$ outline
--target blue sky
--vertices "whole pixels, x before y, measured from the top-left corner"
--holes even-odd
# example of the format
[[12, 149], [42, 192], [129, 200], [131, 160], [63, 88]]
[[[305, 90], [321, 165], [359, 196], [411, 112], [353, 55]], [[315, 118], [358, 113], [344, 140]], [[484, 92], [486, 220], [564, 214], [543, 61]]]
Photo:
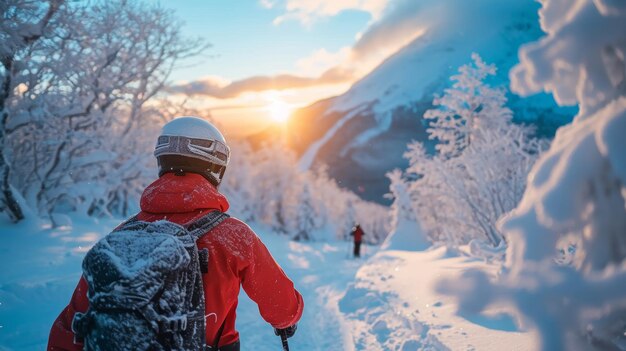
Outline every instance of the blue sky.
[[201, 62], [193, 67], [176, 69], [172, 78], [176, 80], [194, 80], [207, 75], [215, 75], [234, 80], [242, 79], [251, 76], [291, 72], [297, 69], [296, 62], [322, 48], [332, 52], [353, 44], [357, 33], [365, 29], [371, 18], [370, 14], [357, 10], [346, 10], [333, 17], [322, 18], [311, 24], [304, 24], [294, 20], [273, 24], [274, 20], [283, 14], [284, 10], [278, 6], [266, 8], [260, 2], [248, 0], [240, 1], [212, 0], [160, 0], [162, 7], [174, 9], [179, 17], [185, 22], [184, 33], [191, 36], [201, 36], [214, 46], [202, 57], [191, 60], [196, 63]]

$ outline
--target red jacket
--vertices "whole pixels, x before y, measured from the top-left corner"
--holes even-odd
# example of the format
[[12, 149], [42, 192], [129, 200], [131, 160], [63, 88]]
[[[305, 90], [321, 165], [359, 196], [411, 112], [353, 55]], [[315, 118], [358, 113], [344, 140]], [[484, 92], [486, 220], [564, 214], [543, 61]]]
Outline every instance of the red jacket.
[[354, 236], [354, 242], [360, 242], [362, 241], [362, 237], [364, 234], [364, 233], [360, 226], [357, 226], [353, 228], [351, 235]]
[[[241, 285], [250, 298], [257, 303], [262, 318], [276, 328], [285, 328], [294, 324], [299, 320], [303, 312], [303, 299], [295, 289], [293, 284], [274, 260], [265, 246], [252, 230], [244, 223], [232, 217], [222, 222], [208, 234], [203, 236], [197, 243], [199, 249], [208, 248], [210, 257], [209, 272], [205, 275], [204, 288], [207, 320], [206, 329], [207, 343], [212, 344], [216, 338], [220, 325], [226, 323], [218, 346], [229, 345], [239, 340], [239, 335], [235, 328], [236, 309]], [[200, 175], [192, 174], [177, 176], [168, 172], [146, 188], [140, 202], [141, 211], [138, 216], [139, 220], [152, 221], [164, 219], [180, 224], [184, 224], [200, 217], [209, 210], [218, 209], [225, 212], [229, 206], [227, 200], [216, 188]], [[53, 324], [50, 334], [48, 346], [48, 351], [82, 350], [82, 344], [74, 344], [71, 323], [75, 312], [85, 312], [88, 307], [86, 280], [81, 278], [69, 304], [61, 313]]]

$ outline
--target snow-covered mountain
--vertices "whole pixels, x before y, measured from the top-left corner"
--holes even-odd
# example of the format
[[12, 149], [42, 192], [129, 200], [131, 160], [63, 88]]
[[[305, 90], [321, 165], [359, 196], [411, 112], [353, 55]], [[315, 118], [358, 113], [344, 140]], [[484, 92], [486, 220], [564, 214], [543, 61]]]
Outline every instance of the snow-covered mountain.
[[[395, 168], [405, 168], [407, 163], [402, 156], [410, 140], [427, 140], [424, 123], [421, 116], [431, 105], [434, 96], [441, 93], [450, 83], [449, 77], [462, 65], [470, 62], [472, 53], [477, 53], [488, 63], [497, 64], [498, 74], [492, 83], [496, 85], [508, 86], [508, 71], [518, 61], [517, 54], [519, 46], [544, 35], [538, 24], [537, 11], [539, 4], [530, 0], [484, 0], [468, 1], [443, 0], [432, 2], [425, 1], [415, 21], [415, 26], [426, 26], [424, 33], [385, 61], [341, 96], [320, 101], [298, 111], [292, 117], [289, 128], [291, 144], [301, 156], [300, 167], [306, 169], [323, 164], [328, 165], [330, 174], [342, 184], [370, 200], [384, 202], [383, 195], [389, 191], [385, 173]], [[541, 133], [550, 134], [560, 125], [570, 120], [576, 110], [558, 108], [550, 96], [542, 95], [524, 99], [510, 95], [509, 106], [515, 111], [515, 120], [536, 123]]]

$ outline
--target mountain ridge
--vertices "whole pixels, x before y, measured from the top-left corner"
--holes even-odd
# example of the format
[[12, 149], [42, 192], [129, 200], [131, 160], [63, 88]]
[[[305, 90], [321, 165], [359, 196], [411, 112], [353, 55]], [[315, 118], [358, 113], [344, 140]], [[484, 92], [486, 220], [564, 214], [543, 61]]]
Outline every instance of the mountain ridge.
[[[432, 107], [432, 100], [451, 84], [450, 78], [461, 65], [471, 62], [472, 53], [477, 53], [489, 64], [494, 64], [499, 68], [496, 76], [489, 82], [493, 85], [509, 87], [508, 71], [517, 61], [517, 49], [525, 43], [533, 41], [543, 35], [537, 20], [539, 4], [519, 0], [503, 3], [496, 0], [479, 0], [468, 4], [460, 5], [451, 15], [435, 23], [419, 37], [386, 59], [370, 73], [358, 81], [344, 94], [319, 101], [297, 111], [291, 117], [288, 127], [288, 142], [300, 157], [300, 169], [307, 169], [327, 165], [331, 177], [366, 199], [385, 204], [390, 203], [382, 196], [389, 190], [385, 174], [395, 168], [406, 168], [407, 162], [403, 157], [407, 142], [414, 140], [421, 141], [432, 147], [425, 131], [426, 125], [422, 118], [423, 113]], [[509, 106], [513, 111], [517, 122], [537, 124], [541, 135], [551, 136], [558, 126], [570, 121], [576, 110], [556, 106], [551, 96], [543, 94], [523, 99], [509, 93]], [[422, 9], [426, 15], [445, 13], [444, 8], [459, 5], [458, 1], [442, 0]]]

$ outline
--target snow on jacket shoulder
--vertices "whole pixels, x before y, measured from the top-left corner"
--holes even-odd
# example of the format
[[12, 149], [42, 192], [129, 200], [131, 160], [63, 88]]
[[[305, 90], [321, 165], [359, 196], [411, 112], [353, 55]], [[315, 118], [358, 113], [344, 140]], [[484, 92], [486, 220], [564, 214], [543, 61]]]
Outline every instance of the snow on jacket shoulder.
[[[206, 304], [207, 341], [210, 345], [216, 340], [219, 328], [224, 324], [224, 329], [219, 342], [220, 347], [239, 341], [239, 335], [235, 328], [235, 316], [240, 286], [242, 286], [250, 298], [257, 303], [263, 319], [276, 328], [284, 328], [294, 324], [299, 320], [303, 312], [303, 299], [262, 242], [249, 226], [233, 217], [226, 219], [197, 242], [199, 249], [208, 248], [210, 257], [209, 272], [205, 274], [203, 282]], [[194, 174], [179, 176], [167, 173], [153, 183], [145, 190], [140, 203], [142, 211], [138, 214], [138, 220], [153, 221], [164, 219], [181, 224], [189, 223], [212, 210], [226, 211], [229, 205], [225, 197], [200, 175]], [[74, 344], [71, 323], [75, 312], [85, 312], [88, 306], [86, 282], [82, 277], [69, 304], [63, 311], [52, 326], [48, 347], [48, 351], [67, 350], [82, 350], [82, 344]]]

